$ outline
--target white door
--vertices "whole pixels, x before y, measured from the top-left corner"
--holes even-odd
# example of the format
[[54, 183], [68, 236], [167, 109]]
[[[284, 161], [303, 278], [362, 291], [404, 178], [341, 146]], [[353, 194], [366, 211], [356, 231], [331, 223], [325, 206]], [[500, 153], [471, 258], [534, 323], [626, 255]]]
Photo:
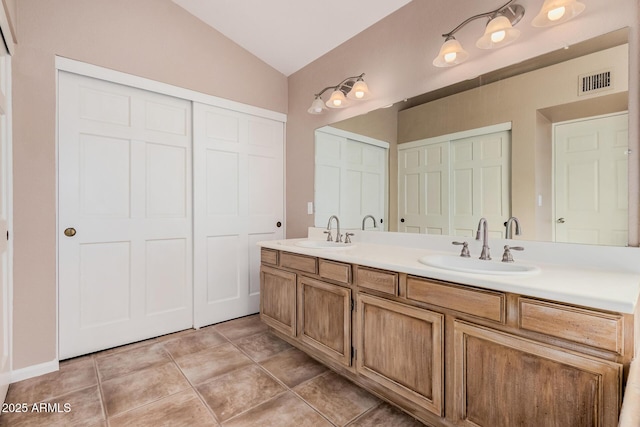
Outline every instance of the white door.
[[628, 162], [628, 113], [559, 124], [554, 127], [555, 157], [555, 241], [562, 242], [625, 246], [628, 241], [628, 180], [627, 176]]
[[11, 61], [3, 43], [0, 52], [0, 400], [4, 402], [10, 381], [11, 339], [10, 335], [11, 331], [11, 270], [12, 266], [11, 247], [9, 243], [9, 235], [11, 216], [11, 196], [12, 192], [11, 181], [11, 134], [10, 130], [11, 120]]
[[259, 312], [260, 271], [260, 251], [256, 243], [263, 240], [282, 239], [284, 235], [284, 194], [283, 143], [284, 123], [194, 102], [194, 326], [199, 327]]
[[399, 150], [399, 231], [423, 234], [449, 234], [450, 225], [449, 214], [449, 142], [442, 142]]
[[[365, 215], [373, 215], [380, 229], [385, 228], [386, 211], [388, 143], [333, 129], [337, 134], [321, 131], [315, 132], [315, 180], [317, 184], [315, 188], [315, 227], [326, 227], [330, 216], [338, 215], [342, 229], [360, 229]], [[368, 229], [372, 227], [371, 222], [367, 222]], [[352, 135], [352, 138], [343, 135]], [[363, 140], [353, 139], [359, 137]]]
[[479, 218], [486, 217], [490, 232], [494, 237], [502, 237], [504, 228], [503, 223], [510, 217], [510, 131], [484, 133], [481, 128], [476, 136], [454, 139], [455, 134], [414, 142], [405, 147], [400, 146], [398, 154], [399, 190], [399, 230], [414, 233], [454, 235], [474, 238]]
[[59, 358], [63, 359], [192, 327], [191, 107], [188, 101], [60, 71], [58, 107], [59, 156], [58, 189], [59, 206], [58, 227], [59, 265]]
[[468, 237], [475, 237], [479, 219], [484, 216], [488, 223], [490, 235], [497, 238], [504, 237], [504, 223], [510, 216], [511, 212], [510, 205], [510, 131], [502, 131], [494, 133], [455, 140], [451, 142], [450, 154], [451, 172], [451, 230], [449, 234]]

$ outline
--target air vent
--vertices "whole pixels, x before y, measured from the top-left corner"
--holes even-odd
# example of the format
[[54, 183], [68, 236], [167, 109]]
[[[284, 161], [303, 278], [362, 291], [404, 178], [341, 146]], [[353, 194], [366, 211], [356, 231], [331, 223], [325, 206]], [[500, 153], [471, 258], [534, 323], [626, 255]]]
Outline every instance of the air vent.
[[590, 94], [612, 89], [613, 85], [612, 78], [612, 74], [611, 70], [603, 71], [579, 76], [578, 85], [578, 95]]

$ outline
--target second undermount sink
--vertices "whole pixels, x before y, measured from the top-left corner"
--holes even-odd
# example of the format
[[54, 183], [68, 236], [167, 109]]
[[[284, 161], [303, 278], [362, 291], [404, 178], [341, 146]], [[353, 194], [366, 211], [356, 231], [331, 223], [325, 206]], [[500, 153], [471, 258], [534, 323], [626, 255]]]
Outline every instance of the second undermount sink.
[[295, 243], [296, 246], [307, 248], [316, 249], [342, 250], [352, 248], [355, 246], [353, 243], [349, 243], [335, 242], [319, 240], [303, 240]]
[[540, 270], [537, 266], [517, 263], [506, 263], [499, 260], [482, 260], [475, 258], [468, 258], [451, 255], [429, 255], [421, 258], [417, 261], [428, 266], [446, 270], [467, 273], [494, 275], [516, 275], [516, 276], [537, 274]]

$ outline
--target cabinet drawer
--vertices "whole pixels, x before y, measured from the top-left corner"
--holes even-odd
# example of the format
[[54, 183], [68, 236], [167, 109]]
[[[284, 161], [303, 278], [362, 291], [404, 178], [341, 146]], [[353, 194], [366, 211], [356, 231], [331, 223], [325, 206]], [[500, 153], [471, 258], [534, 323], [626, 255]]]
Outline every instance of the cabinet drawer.
[[297, 270], [313, 274], [317, 274], [317, 259], [314, 257], [285, 252], [280, 253], [280, 266], [283, 267]]
[[398, 273], [357, 266], [357, 285], [362, 288], [373, 290], [395, 296], [398, 296]]
[[467, 287], [448, 284], [412, 277], [407, 277], [407, 299], [428, 303], [478, 317], [502, 323], [505, 323], [505, 295], [499, 292], [480, 290]]
[[602, 349], [616, 352], [622, 354], [623, 350], [624, 324], [622, 315], [605, 313], [541, 301], [525, 298], [519, 298], [519, 324], [520, 328], [579, 343]]
[[352, 279], [352, 272], [351, 265], [322, 259], [318, 260], [319, 275], [323, 278], [347, 284], [351, 283]]
[[261, 249], [261, 262], [267, 264], [273, 265], [277, 265], [278, 263], [278, 251], [270, 249], [262, 248]]

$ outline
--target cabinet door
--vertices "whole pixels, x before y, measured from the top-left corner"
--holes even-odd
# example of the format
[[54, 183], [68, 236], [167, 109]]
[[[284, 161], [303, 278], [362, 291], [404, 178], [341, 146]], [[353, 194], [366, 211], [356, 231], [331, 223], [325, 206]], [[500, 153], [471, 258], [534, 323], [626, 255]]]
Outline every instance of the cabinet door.
[[371, 379], [384, 386], [396, 394], [417, 404], [438, 416], [442, 415], [443, 401], [443, 315], [423, 309], [418, 309], [371, 296], [358, 295], [358, 341], [356, 365], [358, 373]]
[[270, 326], [290, 336], [295, 336], [296, 326], [296, 274], [276, 269], [262, 264], [260, 272], [261, 279], [260, 308], [261, 320]]
[[301, 341], [346, 366], [351, 366], [351, 289], [327, 283], [306, 277], [300, 277], [298, 289], [298, 323], [299, 327], [298, 336]]
[[454, 413], [459, 425], [496, 427], [525, 426], [603, 426], [616, 426], [619, 412], [622, 365], [572, 353], [557, 348], [460, 322], [455, 322], [454, 337], [455, 382]]

